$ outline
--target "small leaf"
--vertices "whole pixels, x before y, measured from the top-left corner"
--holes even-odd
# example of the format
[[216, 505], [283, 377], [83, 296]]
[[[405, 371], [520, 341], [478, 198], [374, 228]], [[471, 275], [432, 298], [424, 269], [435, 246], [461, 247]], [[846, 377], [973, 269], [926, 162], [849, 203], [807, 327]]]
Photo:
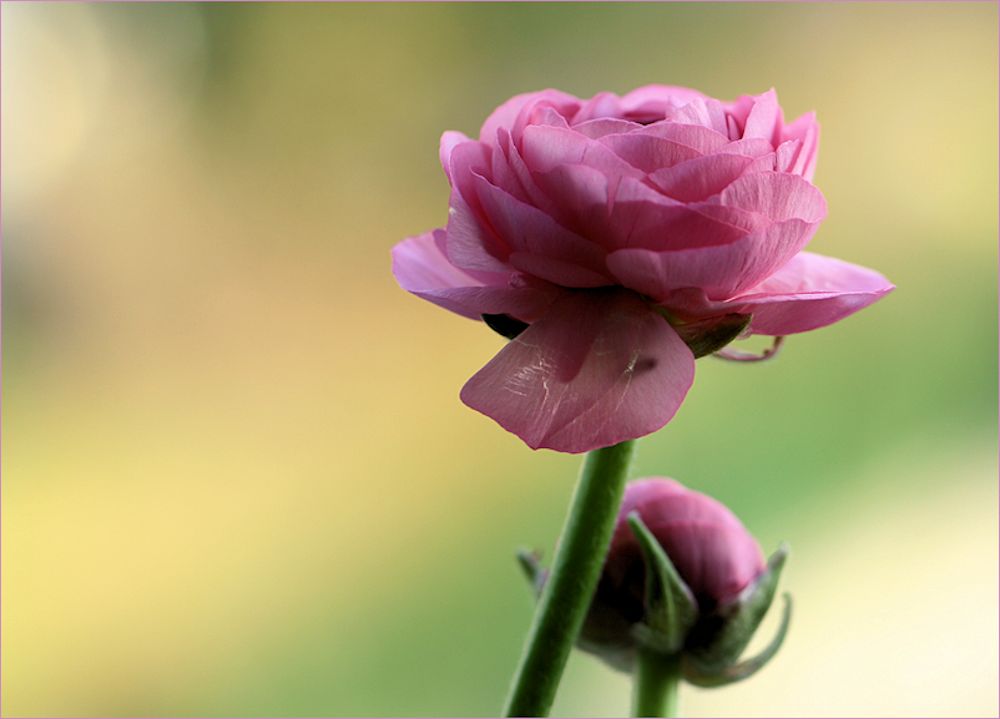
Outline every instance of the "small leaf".
[[642, 645], [660, 652], [670, 654], [678, 651], [683, 645], [688, 632], [698, 618], [698, 607], [691, 591], [677, 572], [665, 551], [642, 521], [638, 513], [634, 511], [629, 514], [627, 520], [641, 550], [646, 568], [645, 602], [645, 622], [634, 628], [635, 637]]
[[539, 552], [535, 551], [531, 551], [522, 548], [517, 551], [517, 558], [519, 565], [526, 577], [531, 583], [536, 596], [540, 595], [543, 587], [548, 575], [548, 571], [543, 568], [540, 562], [541, 556]]
[[783, 644], [790, 622], [792, 603], [790, 595], [786, 592], [783, 596], [784, 602], [782, 619], [777, 634], [763, 651], [754, 657], [726, 667], [715, 672], [707, 671], [698, 664], [697, 660], [690, 657], [685, 657], [684, 668], [684, 675], [686, 680], [694, 685], [706, 688], [722, 686], [746, 679], [756, 673], [771, 660]]
[[772, 603], [780, 576], [789, 552], [787, 544], [782, 543], [769, 559], [766, 569], [733, 602], [719, 607], [717, 611], [720, 621], [712, 627], [711, 635], [704, 637], [695, 637], [696, 641], [689, 642], [689, 652], [705, 670], [713, 672], [734, 664], [745, 649]]

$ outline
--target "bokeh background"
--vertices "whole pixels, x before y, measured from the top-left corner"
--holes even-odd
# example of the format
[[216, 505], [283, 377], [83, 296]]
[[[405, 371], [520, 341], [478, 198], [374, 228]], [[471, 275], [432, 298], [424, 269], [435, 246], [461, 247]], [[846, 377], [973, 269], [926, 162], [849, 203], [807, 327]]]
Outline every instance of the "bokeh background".
[[[816, 108], [824, 127], [818, 180], [831, 209], [812, 249], [878, 268], [900, 288], [873, 308], [829, 329], [792, 338], [777, 362], [748, 366], [701, 360], [695, 387], [670, 427], [642, 442], [635, 475], [669, 474], [730, 504], [770, 552], [784, 538], [794, 549], [783, 583], [797, 599], [791, 634], [781, 654], [754, 681], [713, 692], [685, 688], [682, 709], [691, 716], [997, 716], [998, 708], [997, 368], [997, 8], [994, 4], [113, 5], [2, 4], [3, 334], [2, 709], [5, 716], [244, 715], [490, 715], [498, 712], [530, 618], [533, 602], [512, 557], [519, 545], [552, 551], [579, 464], [577, 457], [532, 451], [457, 400], [459, 387], [502, 346], [498, 335], [399, 291], [389, 273], [389, 249], [398, 239], [445, 223], [447, 186], [437, 161], [437, 140], [445, 128], [474, 133], [492, 107], [513, 93], [552, 86], [583, 95], [655, 82], [690, 85], [723, 99], [776, 86], [788, 116]], [[586, 655], [573, 656], [554, 712], [566, 715], [620, 715], [628, 709], [629, 682]]]

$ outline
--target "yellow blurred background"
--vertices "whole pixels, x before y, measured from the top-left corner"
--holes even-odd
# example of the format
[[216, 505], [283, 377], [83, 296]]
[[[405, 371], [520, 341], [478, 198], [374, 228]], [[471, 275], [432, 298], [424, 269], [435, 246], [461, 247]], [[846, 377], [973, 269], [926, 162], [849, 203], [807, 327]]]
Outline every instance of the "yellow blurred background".
[[[775, 86], [788, 116], [816, 109], [824, 128], [817, 179], [831, 209], [812, 249], [877, 268], [899, 285], [890, 297], [833, 328], [791, 338], [777, 362], [748, 366], [701, 360], [695, 386], [674, 422], [641, 444], [635, 475], [669, 474], [730, 504], [769, 551], [784, 538], [794, 549], [783, 583], [797, 599], [790, 637], [774, 662], [747, 683], [713, 691], [683, 690], [681, 711], [690, 716], [997, 716], [998, 710], [997, 363], [997, 7], [992, 4], [553, 4], [110, 5], [2, 4], [3, 429], [2, 482], [2, 709], [4, 716], [321, 715], [490, 715], [498, 712], [530, 618], [533, 602], [512, 558], [519, 545], [552, 551], [580, 458], [533, 451], [458, 401], [458, 389], [503, 343], [496, 334], [403, 293], [389, 273], [389, 249], [398, 239], [445, 223], [448, 188], [437, 160], [437, 137], [448, 128], [473, 133], [492, 108], [513, 93], [552, 86], [584, 96], [654, 82], [688, 85], [725, 99]], [[554, 712], [565, 715], [620, 715], [628, 709], [628, 681], [584, 654], [573, 656]]]

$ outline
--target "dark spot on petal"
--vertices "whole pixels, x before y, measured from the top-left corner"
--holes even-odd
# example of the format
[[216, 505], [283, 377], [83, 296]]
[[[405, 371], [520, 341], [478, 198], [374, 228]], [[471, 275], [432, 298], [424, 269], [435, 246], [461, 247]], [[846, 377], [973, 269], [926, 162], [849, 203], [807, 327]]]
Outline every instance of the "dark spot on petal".
[[651, 357], [642, 357], [637, 360], [634, 369], [634, 374], [638, 375], [649, 371], [653, 369], [657, 366], [658, 362], [657, 358], [649, 356]]

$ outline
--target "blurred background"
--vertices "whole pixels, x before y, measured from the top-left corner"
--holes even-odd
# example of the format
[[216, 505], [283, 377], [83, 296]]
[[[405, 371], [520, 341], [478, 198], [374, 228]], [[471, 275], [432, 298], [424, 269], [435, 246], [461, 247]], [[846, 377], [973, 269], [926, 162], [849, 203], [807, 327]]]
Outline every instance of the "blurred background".
[[[790, 339], [777, 362], [746, 366], [703, 359], [693, 391], [669, 428], [641, 442], [635, 475], [669, 474], [730, 504], [769, 552], [784, 539], [794, 550], [783, 581], [797, 601], [790, 637], [776, 660], [751, 682], [715, 691], [683, 690], [682, 709], [689, 716], [996, 716], [998, 709], [997, 364], [997, 7], [991, 4], [111, 5], [2, 4], [3, 335], [2, 710], [5, 716], [324, 715], [488, 715], [498, 713], [531, 616], [533, 601], [512, 557], [519, 545], [552, 551], [581, 459], [531, 450], [458, 401], [459, 387], [503, 345], [497, 334], [398, 290], [389, 271], [389, 249], [399, 239], [445, 223], [448, 186], [438, 164], [437, 139], [446, 128], [475, 133], [488, 112], [513, 93], [553, 86], [584, 96], [656, 82], [693, 86], [723, 99], [776, 87], [788, 117], [817, 109], [824, 130], [817, 180], [831, 207], [812, 249], [877, 268], [899, 285], [889, 298], [834, 327]], [[629, 679], [578, 653], [571, 660], [555, 714], [620, 715], [628, 710]]]

